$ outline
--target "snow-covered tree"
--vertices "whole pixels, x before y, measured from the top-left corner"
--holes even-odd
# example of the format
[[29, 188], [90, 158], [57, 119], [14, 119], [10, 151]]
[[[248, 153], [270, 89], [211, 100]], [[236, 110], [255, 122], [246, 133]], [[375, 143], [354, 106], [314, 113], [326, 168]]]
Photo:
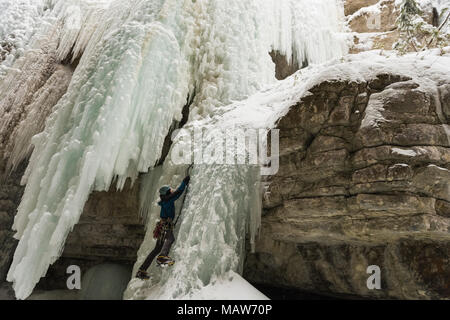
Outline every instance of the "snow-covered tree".
[[[400, 14], [396, 22], [400, 37], [398, 41], [394, 44], [394, 48], [403, 54], [409, 51], [416, 51], [416, 52], [433, 47], [443, 47], [450, 44], [450, 34], [441, 31], [448, 20], [448, 16], [439, 27], [433, 26], [425, 21], [424, 17], [424, 13], [421, 9], [416, 0], [403, 0], [403, 1], [400, 7]], [[441, 17], [446, 14], [446, 10], [442, 10]]]

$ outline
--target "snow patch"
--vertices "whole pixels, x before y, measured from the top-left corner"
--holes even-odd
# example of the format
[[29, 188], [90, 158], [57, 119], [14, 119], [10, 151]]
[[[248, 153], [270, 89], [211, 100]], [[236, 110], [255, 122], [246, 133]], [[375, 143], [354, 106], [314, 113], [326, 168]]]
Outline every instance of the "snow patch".
[[417, 155], [417, 154], [414, 150], [410, 149], [406, 149], [392, 148], [392, 152], [397, 154], [406, 156], [411, 157], [413, 157]]
[[192, 293], [187, 296], [183, 297], [183, 299], [200, 300], [268, 300], [268, 297], [263, 294], [255, 288], [237, 273], [231, 271], [228, 273], [220, 276], [220, 277], [198, 291]]
[[446, 169], [448, 168], [443, 168], [433, 164], [429, 164], [431, 165], [428, 165], [428, 167], [435, 168], [442, 171], [450, 172], [450, 170]]

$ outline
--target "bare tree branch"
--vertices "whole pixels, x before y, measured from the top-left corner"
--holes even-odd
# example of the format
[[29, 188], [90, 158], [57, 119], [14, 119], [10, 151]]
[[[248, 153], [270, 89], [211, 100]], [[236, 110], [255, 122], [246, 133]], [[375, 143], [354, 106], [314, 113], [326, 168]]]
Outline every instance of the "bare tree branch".
[[[438, 34], [446, 24], [448, 21], [450, 17], [450, 11], [447, 15], [446, 19], [443, 22], [439, 27], [437, 30]], [[427, 46], [427, 48], [429, 48], [435, 38], [433, 36], [428, 43]]]

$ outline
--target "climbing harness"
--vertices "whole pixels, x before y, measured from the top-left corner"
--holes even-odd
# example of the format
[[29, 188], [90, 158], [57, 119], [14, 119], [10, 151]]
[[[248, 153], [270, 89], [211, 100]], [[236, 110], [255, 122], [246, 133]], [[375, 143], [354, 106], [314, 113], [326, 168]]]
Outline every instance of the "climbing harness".
[[174, 224], [169, 220], [160, 220], [156, 225], [153, 232], [153, 237], [154, 239], [158, 239], [162, 237], [162, 236], [165, 237], [165, 235], [169, 230], [174, 228]]

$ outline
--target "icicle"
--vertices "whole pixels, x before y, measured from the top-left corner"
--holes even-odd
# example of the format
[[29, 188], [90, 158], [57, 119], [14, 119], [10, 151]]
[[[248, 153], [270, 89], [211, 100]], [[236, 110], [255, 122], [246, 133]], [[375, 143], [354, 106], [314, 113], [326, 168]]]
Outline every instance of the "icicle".
[[344, 33], [343, 19], [344, 15], [343, 6], [340, 1], [332, 0], [317, 0], [313, 1], [307, 0], [277, 0], [275, 3], [275, 26], [279, 27], [273, 29], [278, 31], [273, 42], [273, 48], [279, 51], [287, 57], [289, 63], [292, 55], [301, 66], [303, 62], [313, 63], [321, 63], [333, 58], [342, 56], [347, 53], [346, 36]]
[[58, 57], [61, 61], [71, 56], [71, 62], [80, 57], [88, 44], [95, 31], [104, 21], [103, 15], [108, 8], [112, 0], [96, 0], [95, 2], [84, 0], [69, 1], [59, 1], [54, 10], [57, 16], [58, 23], [56, 25], [61, 35], [57, 53]]
[[14, 129], [10, 136], [10, 141], [8, 146], [6, 146], [6, 153], [8, 156], [8, 161], [7, 166], [8, 170], [15, 170], [19, 164], [27, 158], [32, 151], [31, 144], [31, 139], [34, 135], [39, 133], [43, 130], [46, 120], [59, 100], [66, 91], [72, 76], [72, 70], [68, 67], [58, 66], [55, 71], [40, 89], [34, 94], [33, 101], [26, 109], [30, 111], [24, 112], [24, 118]]

